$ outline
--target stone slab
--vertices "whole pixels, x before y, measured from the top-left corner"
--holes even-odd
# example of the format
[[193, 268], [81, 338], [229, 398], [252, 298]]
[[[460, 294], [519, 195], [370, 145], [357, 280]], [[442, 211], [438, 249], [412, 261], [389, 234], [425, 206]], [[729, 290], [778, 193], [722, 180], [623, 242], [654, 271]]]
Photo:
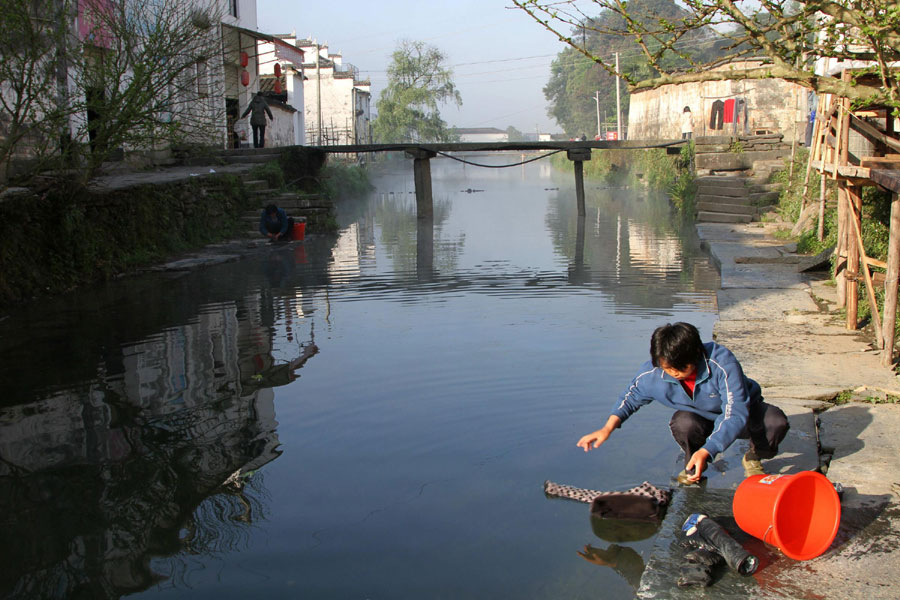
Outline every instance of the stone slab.
[[772, 237], [772, 231], [778, 228], [775, 224], [757, 223], [741, 225], [704, 224], [696, 224], [697, 234], [703, 242], [710, 243], [718, 241], [753, 246], [782, 246], [783, 242]]
[[752, 204], [749, 197], [731, 196], [716, 195], [703, 192], [699, 192], [695, 200], [699, 203], [706, 202], [723, 203], [747, 205], [748, 206]]
[[880, 366], [880, 352], [873, 351], [868, 340], [857, 334], [838, 326], [823, 324], [796, 324], [788, 322], [746, 321], [718, 321], [714, 327], [714, 338], [732, 350], [741, 362], [745, 373], [766, 387], [795, 385], [799, 382], [809, 385], [854, 389], [866, 385], [900, 393], [897, 377], [889, 370]]
[[240, 259], [241, 255], [229, 254], [207, 254], [209, 255], [194, 256], [168, 262], [153, 268], [153, 270], [168, 271], [183, 271], [235, 261]]
[[756, 207], [744, 204], [736, 204], [703, 200], [697, 203], [698, 211], [709, 212], [717, 212], [735, 214], [740, 214], [750, 216], [756, 214]]
[[725, 213], [704, 211], [699, 211], [697, 217], [698, 220], [702, 222], [725, 223], [746, 223], [751, 221], [752, 217], [749, 215], [741, 215], [729, 213]]
[[808, 289], [808, 276], [804, 273], [798, 273], [793, 266], [771, 265], [728, 265], [723, 262], [720, 270], [721, 276], [721, 289], [731, 288], [782, 289]]
[[739, 185], [725, 185], [717, 183], [712, 183], [705, 179], [698, 184], [698, 195], [707, 195], [733, 197], [748, 197], [749, 193], [748, 189], [741, 184]]
[[859, 494], [879, 496], [893, 494], [892, 486], [900, 482], [900, 471], [896, 468], [900, 454], [900, 404], [872, 404], [852, 402], [829, 409], [820, 415], [820, 440], [824, 449], [834, 449], [828, 472], [829, 478], [855, 488]]
[[833, 406], [831, 402], [836, 396], [847, 388], [836, 386], [826, 386], [799, 383], [795, 385], [775, 386], [768, 386], [763, 388], [763, 397], [778, 397], [784, 403], [793, 403], [799, 406], [820, 410]]
[[771, 151], [751, 151], [738, 153], [700, 154], [696, 155], [695, 162], [697, 168], [723, 171], [740, 170], [754, 168], [754, 162], [779, 159], [784, 151], [776, 150]]
[[778, 321], [784, 320], [786, 315], [799, 311], [817, 311], [818, 308], [807, 291], [798, 289], [773, 291], [769, 289], [722, 289], [717, 294], [717, 299], [719, 310], [719, 319], [723, 321], [750, 320]]

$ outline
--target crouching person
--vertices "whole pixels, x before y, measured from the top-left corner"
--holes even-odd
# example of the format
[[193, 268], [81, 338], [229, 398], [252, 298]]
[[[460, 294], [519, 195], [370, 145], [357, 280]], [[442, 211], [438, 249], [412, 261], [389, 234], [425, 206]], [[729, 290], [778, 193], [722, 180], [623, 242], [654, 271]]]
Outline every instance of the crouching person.
[[750, 439], [750, 449], [742, 458], [745, 477], [764, 473], [760, 460], [774, 457], [789, 428], [787, 417], [782, 410], [764, 402], [757, 382], [746, 377], [738, 360], [727, 348], [713, 342], [703, 343], [697, 329], [689, 323], [674, 323], [657, 328], [652, 334], [650, 351], [651, 359], [643, 365], [627, 389], [622, 392], [604, 427], [582, 437], [576, 444], [586, 451], [597, 448], [604, 443], [611, 433], [641, 407], [655, 400], [675, 411], [670, 423], [671, 434], [685, 454], [685, 469], [676, 477], [681, 484], [690, 485], [698, 483], [708, 463], [738, 439]]
[[274, 241], [284, 241], [291, 240], [293, 231], [294, 219], [288, 216], [285, 211], [274, 204], [269, 204], [263, 210], [260, 217], [259, 230], [262, 235], [268, 237]]

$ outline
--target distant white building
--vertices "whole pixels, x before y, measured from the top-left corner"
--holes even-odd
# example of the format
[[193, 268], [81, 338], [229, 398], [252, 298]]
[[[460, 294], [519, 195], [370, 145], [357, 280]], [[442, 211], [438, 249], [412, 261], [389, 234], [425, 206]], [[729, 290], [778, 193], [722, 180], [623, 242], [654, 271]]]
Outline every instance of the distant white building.
[[297, 40], [296, 45], [304, 54], [303, 71], [305, 75], [304, 86], [304, 117], [306, 132], [306, 143], [310, 145], [362, 144], [371, 142], [371, 84], [369, 80], [360, 79], [358, 69], [350, 64], [344, 64], [341, 53], [330, 53], [327, 44], [319, 44], [313, 40]]
[[302, 66], [304, 59], [303, 51], [295, 45], [297, 41], [294, 34], [272, 36], [281, 42], [290, 46], [290, 48], [270, 42], [259, 43], [260, 67], [260, 90], [264, 92], [276, 117], [271, 126], [271, 146], [306, 145], [306, 129], [304, 109], [305, 104], [304, 91], [304, 76]]
[[496, 128], [487, 127], [485, 128], [454, 128], [453, 132], [459, 135], [461, 142], [479, 143], [498, 142], [509, 142], [509, 137], [507, 132]]

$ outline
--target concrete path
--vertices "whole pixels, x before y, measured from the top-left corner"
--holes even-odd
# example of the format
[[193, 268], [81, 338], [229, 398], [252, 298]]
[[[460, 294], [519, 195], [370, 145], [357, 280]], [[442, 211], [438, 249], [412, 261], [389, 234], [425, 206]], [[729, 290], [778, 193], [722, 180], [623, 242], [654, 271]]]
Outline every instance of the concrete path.
[[[718, 294], [719, 320], [714, 328], [715, 340], [730, 348], [741, 361], [746, 374], [760, 383], [767, 401], [784, 409], [792, 425], [778, 457], [763, 464], [769, 474], [821, 469], [831, 481], [844, 486], [840, 531], [830, 549], [816, 559], [800, 562], [786, 557], [774, 548], [756, 543], [765, 565], [752, 579], [729, 573], [707, 591], [676, 588], [672, 576], [673, 541], [662, 534], [655, 547], [637, 595], [642, 598], [747, 597], [751, 598], [900, 599], [900, 552], [895, 552], [900, 536], [900, 404], [872, 403], [871, 398], [900, 397], [900, 379], [891, 371], [880, 366], [880, 352], [874, 349], [872, 333], [847, 331], [837, 309], [835, 288], [828, 281], [828, 273], [801, 274], [792, 247], [773, 237], [773, 225], [697, 224], [698, 234], [720, 266], [721, 288]], [[732, 493], [742, 478], [741, 448], [731, 448], [711, 466], [707, 484], [711, 503]], [[688, 500], [675, 501], [660, 530], [676, 532], [693, 505]], [[718, 518], [740, 540], [726, 501]], [[841, 404], [832, 402], [842, 392], [853, 401]], [[683, 491], [689, 499], [694, 491]]]

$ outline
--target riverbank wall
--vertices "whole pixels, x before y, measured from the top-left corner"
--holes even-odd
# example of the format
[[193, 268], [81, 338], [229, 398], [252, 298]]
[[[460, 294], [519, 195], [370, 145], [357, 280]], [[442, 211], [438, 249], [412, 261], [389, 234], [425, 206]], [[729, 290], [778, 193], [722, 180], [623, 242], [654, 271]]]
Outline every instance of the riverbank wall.
[[9, 191], [0, 198], [0, 309], [43, 295], [62, 293], [79, 285], [109, 279], [177, 252], [236, 235], [242, 230], [241, 217], [252, 205], [241, 178], [233, 173], [199, 174], [186, 179], [109, 189], [57, 186], [42, 190]]

